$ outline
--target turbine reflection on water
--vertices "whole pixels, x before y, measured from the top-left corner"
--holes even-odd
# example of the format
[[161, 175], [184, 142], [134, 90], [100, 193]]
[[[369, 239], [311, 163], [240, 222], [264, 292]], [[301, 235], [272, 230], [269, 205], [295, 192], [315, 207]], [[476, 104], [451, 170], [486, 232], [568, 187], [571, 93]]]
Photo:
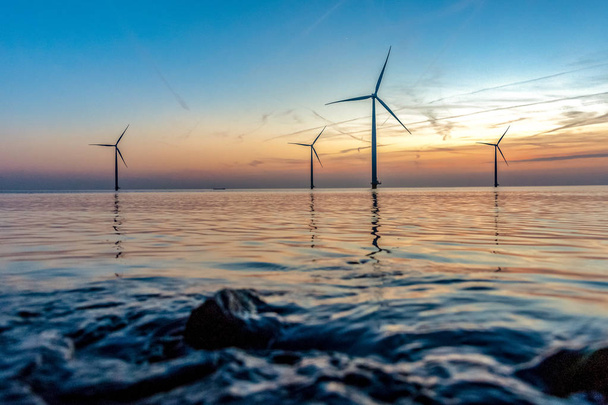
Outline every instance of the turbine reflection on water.
[[[123, 244], [123, 238], [122, 225], [123, 221], [121, 216], [120, 209], [121, 207], [118, 193], [114, 193], [114, 207], [113, 211], [114, 215], [113, 220], [113, 228], [116, 241], [114, 242], [115, 254], [115, 259], [119, 259], [123, 258], [123, 253], [124, 249]], [[115, 277], [122, 277], [122, 274], [115, 272]]]
[[379, 230], [381, 226], [380, 221], [381, 218], [380, 213], [380, 209], [378, 201], [378, 195], [377, 191], [371, 191], [372, 201], [372, 207], [371, 212], [372, 216], [371, 223], [371, 230], [370, 234], [373, 236], [372, 245], [376, 250], [366, 255], [370, 258], [373, 259], [379, 264], [380, 260], [376, 258], [376, 255], [381, 252], [390, 253], [390, 250], [381, 248], [379, 245], [379, 241], [381, 237]]
[[315, 223], [315, 201], [314, 194], [312, 191], [310, 194], [310, 221], [309, 226], [311, 237], [311, 248], [315, 248], [315, 240], [317, 227]]
[[[499, 193], [498, 191], [494, 191], [494, 215], [495, 241], [496, 249], [492, 251], [492, 253], [497, 254], [499, 254], [497, 250], [499, 245], [499, 214], [500, 210], [499, 203]], [[495, 272], [499, 272], [503, 270], [502, 269], [499, 265], [495, 271]]]

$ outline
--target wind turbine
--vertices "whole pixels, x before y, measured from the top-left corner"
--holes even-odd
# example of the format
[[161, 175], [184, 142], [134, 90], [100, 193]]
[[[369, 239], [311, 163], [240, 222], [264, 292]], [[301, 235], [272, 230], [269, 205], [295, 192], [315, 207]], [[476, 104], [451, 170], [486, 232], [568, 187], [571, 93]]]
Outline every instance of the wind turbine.
[[310, 174], [311, 178], [310, 181], [311, 181], [310, 185], [311, 191], [314, 187], [313, 178], [313, 152], [315, 153], [314, 154], [317, 158], [322, 167], [323, 166], [317, 153], [314, 147], [314, 145], [321, 135], [326, 127], [324, 127], [321, 132], [320, 132], [312, 143], [313, 144], [293, 143], [288, 143], [302, 146], [306, 146], [311, 148], [310, 157]]
[[497, 150], [501, 155], [506, 164], [508, 165], [508, 163], [501, 150], [499, 146], [499, 144], [506, 134], [510, 127], [510, 125], [505, 131], [496, 144], [489, 143], [483, 142], [477, 142], [478, 144], [482, 144], [492, 146], [494, 146], [494, 187], [498, 187], [497, 174]]
[[118, 144], [124, 135], [129, 126], [128, 124], [127, 126], [123, 132], [120, 136], [115, 144], [91, 144], [89, 145], [95, 146], [114, 147], [115, 149], [115, 191], [118, 191], [119, 188], [118, 183], [118, 155], [121, 158], [126, 168], [127, 167], [128, 167], [118, 147]]
[[372, 189], [376, 189], [378, 184], [382, 184], [378, 180], [377, 176], [376, 141], [376, 100], [405, 128], [408, 133], [412, 134], [390, 109], [378, 96], [378, 92], [391, 50], [389, 46], [389, 51], [383, 67], [378, 79], [374, 92], [370, 95], [351, 98], [328, 103], [326, 105], [344, 102], [372, 99], [372, 139], [371, 143], [372, 165]]

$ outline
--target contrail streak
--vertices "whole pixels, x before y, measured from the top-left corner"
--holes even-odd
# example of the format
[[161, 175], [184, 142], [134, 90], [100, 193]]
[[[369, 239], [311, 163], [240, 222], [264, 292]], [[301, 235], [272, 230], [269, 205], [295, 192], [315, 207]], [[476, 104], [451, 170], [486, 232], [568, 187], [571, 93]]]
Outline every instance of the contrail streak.
[[186, 110], [191, 110], [183, 99], [173, 88], [161, 72], [150, 54], [140, 42], [135, 32], [122, 16], [121, 12], [110, 1], [110, 6], [114, 11], [114, 13], [117, 17], [117, 22], [122, 28], [129, 40], [131, 45], [134, 49], [140, 60], [144, 63], [152, 66], [152, 67], [165, 86], [172, 94], [180, 106]]
[[608, 158], [608, 153], [596, 153], [594, 154], [586, 154], [570, 155], [562, 156], [544, 157], [518, 160], [510, 161], [513, 162], [540, 162], [547, 161], [570, 160], [576, 159], [599, 158]]
[[184, 109], [189, 111], [190, 109], [189, 107], [179, 94], [176, 92], [163, 75], [158, 68], [155, 63], [151, 62], [150, 62], [152, 65], [157, 74], [170, 92], [172, 93], [176, 100], [181, 106]]
[[340, 1], [339, 1], [309, 27], [300, 35], [303, 36], [307, 36], [311, 32], [322, 22], [330, 15], [347, 0], [342, 0]]
[[348, 136], [356, 140], [358, 140], [364, 142], [370, 142], [372, 141], [368, 141], [361, 138], [356, 137], [353, 135], [344, 131], [338, 127], [338, 124], [329, 120], [322, 116], [314, 110], [310, 109], [311, 112], [317, 117], [330, 124], [336, 127], [335, 130], [340, 133], [344, 135]]
[[527, 80], [510, 83], [492, 87], [489, 87], [466, 93], [458, 94], [441, 98], [429, 102], [429, 104], [453, 98], [464, 96], [472, 95], [488, 91], [494, 90], [520, 85], [527, 84], [561, 76], [585, 70], [591, 69], [608, 65], [608, 63], [601, 64], [590, 66], [549, 75]]

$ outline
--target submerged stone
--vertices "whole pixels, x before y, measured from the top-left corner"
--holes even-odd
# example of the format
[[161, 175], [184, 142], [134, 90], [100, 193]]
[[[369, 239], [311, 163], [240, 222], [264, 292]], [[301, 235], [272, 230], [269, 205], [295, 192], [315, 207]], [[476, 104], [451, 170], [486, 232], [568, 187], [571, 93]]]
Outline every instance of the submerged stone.
[[579, 392], [593, 392], [602, 394], [604, 399], [608, 400], [608, 347], [590, 352], [586, 352], [570, 350], [562, 350], [546, 358], [534, 367], [522, 370], [518, 374], [526, 380], [542, 385], [549, 394], [564, 398]]
[[258, 314], [258, 308], [266, 304], [251, 290], [239, 290], [225, 289], [220, 291], [193, 310], [187, 322], [184, 337], [186, 343], [196, 349], [214, 350], [229, 347], [236, 347], [246, 349], [261, 349], [268, 348], [278, 335], [280, 328], [278, 320], [267, 317], [263, 317]]

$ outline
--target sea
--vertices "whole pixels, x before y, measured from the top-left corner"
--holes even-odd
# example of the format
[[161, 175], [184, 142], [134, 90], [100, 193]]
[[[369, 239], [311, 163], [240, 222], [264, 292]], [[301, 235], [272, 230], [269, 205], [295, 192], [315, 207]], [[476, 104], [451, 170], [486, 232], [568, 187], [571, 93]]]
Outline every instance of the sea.
[[[608, 367], [573, 369], [608, 347], [608, 186], [564, 187], [322, 189], [308, 190], [234, 190], [0, 193], [0, 403], [21, 404], [300, 404], [606, 404]], [[243, 344], [211, 349], [193, 348], [183, 337], [192, 310], [223, 295], [255, 297], [249, 313], [235, 313], [251, 322], [272, 321], [273, 337], [260, 347]]]

